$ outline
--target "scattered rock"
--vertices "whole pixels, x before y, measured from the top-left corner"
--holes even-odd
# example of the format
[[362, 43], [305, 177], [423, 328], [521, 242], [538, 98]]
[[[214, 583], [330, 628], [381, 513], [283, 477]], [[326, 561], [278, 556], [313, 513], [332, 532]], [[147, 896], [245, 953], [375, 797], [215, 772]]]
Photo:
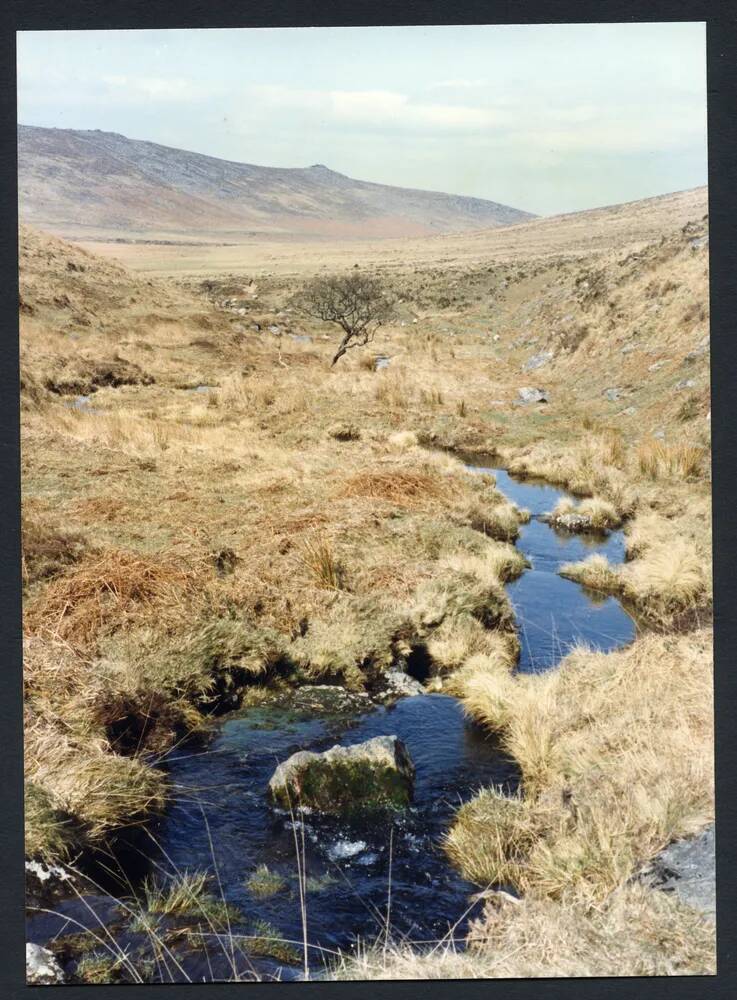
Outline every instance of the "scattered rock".
[[701, 911], [712, 919], [716, 917], [716, 889], [714, 824], [710, 824], [699, 836], [674, 841], [655, 858], [652, 864], [643, 874], [643, 878], [651, 885], [664, 891], [673, 892], [685, 903]]
[[546, 391], [537, 388], [529, 387], [523, 387], [518, 390], [518, 394], [522, 403], [526, 404], [535, 403], [546, 403], [549, 401]]
[[492, 340], [493, 338], [493, 342], [497, 343], [500, 339], [500, 335], [498, 334], [494, 334]]
[[278, 693], [276, 699], [279, 705], [293, 712], [315, 717], [315, 715], [328, 716], [349, 714], [354, 715], [369, 710], [372, 706], [372, 701], [365, 691], [351, 692], [338, 685], [306, 685], [302, 687]]
[[692, 250], [697, 250], [704, 246], [708, 245], [709, 239], [706, 235], [699, 238], [693, 239], [689, 241], [689, 245]]
[[653, 372], [658, 370], [663, 367], [663, 366], [669, 359], [663, 359], [648, 366], [648, 371]]
[[627, 354], [636, 350], [638, 350], [638, 345], [634, 344], [626, 344], [621, 349], [621, 354]]
[[323, 753], [304, 751], [297, 752], [278, 766], [269, 783], [269, 791], [275, 802], [284, 808], [304, 806], [326, 813], [341, 814], [368, 812], [388, 808], [404, 808], [410, 803], [413, 793], [415, 768], [404, 744], [397, 736], [378, 736], [355, 746], [336, 746]]
[[690, 389], [696, 387], [696, 381], [693, 379], [683, 379], [676, 383], [673, 390], [677, 391], [681, 391], [685, 389]]
[[383, 675], [382, 680], [385, 686], [382, 690], [375, 695], [377, 701], [392, 702], [404, 697], [408, 697], [426, 694], [426, 690], [420, 682], [401, 670], [390, 670]]
[[665, 431], [661, 429], [653, 432], [653, 438], [660, 440], [664, 440], [666, 436]]
[[26, 943], [26, 981], [28, 985], [56, 985], [64, 983], [65, 979], [64, 974], [55, 956], [47, 949], [35, 943]]
[[637, 411], [635, 406], [629, 406], [622, 411], [622, 415], [627, 416], [633, 416]]
[[605, 390], [604, 394], [608, 400], [614, 402], [618, 400], [622, 394], [623, 390], [620, 388], [612, 387]]
[[542, 352], [532, 356], [525, 364], [523, 367], [523, 371], [530, 371], [538, 369], [542, 367], [551, 361], [553, 357], [553, 351], [548, 351], [546, 352]]
[[696, 360], [705, 354], [709, 346], [709, 337], [707, 334], [697, 345], [694, 349], [685, 356], [684, 362], [690, 363]]

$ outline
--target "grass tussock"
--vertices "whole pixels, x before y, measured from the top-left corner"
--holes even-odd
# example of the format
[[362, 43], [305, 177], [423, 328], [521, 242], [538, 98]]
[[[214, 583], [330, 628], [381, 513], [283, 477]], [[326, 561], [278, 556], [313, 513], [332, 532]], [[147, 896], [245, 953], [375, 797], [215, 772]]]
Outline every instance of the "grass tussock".
[[124, 966], [123, 958], [104, 952], [95, 952], [82, 956], [76, 966], [75, 976], [84, 983], [92, 985], [102, 985], [118, 981]]
[[671, 445], [654, 439], [643, 443], [638, 447], [637, 458], [640, 473], [652, 480], [660, 480], [666, 478], [693, 479], [702, 474], [706, 453], [704, 447], [686, 442], [681, 442]]
[[603, 532], [619, 527], [622, 522], [622, 518], [614, 505], [609, 501], [596, 497], [590, 497], [577, 503], [567, 498], [561, 499], [548, 516], [551, 522], [565, 524], [565, 519], [570, 516], [582, 519], [582, 524], [587, 529]]
[[480, 554], [462, 553], [446, 556], [441, 563], [441, 568], [454, 572], [471, 574], [481, 581], [490, 585], [509, 582], [519, 577], [529, 564], [523, 554], [513, 546], [504, 542], [486, 544]]
[[307, 623], [305, 634], [297, 638], [289, 649], [298, 670], [311, 681], [338, 682], [353, 690], [362, 690], [393, 665], [399, 657], [409, 651], [408, 639], [413, 631], [407, 620], [395, 610], [376, 600], [367, 601], [346, 595], [341, 597], [320, 617]]
[[493, 539], [502, 542], [514, 542], [519, 534], [519, 525], [526, 520], [526, 515], [522, 513], [513, 505], [501, 499], [499, 494], [474, 501], [461, 511], [461, 516], [464, 523]]
[[443, 623], [470, 616], [488, 629], [500, 628], [512, 630], [514, 626], [513, 614], [504, 587], [497, 581], [485, 582], [468, 571], [457, 571], [448, 575], [424, 581], [418, 588], [414, 596], [410, 613], [413, 620], [420, 629], [434, 630]]
[[461, 808], [447, 838], [447, 851], [465, 874], [481, 885], [505, 882], [532, 896], [556, 899], [572, 896], [592, 903], [623, 887], [637, 870], [673, 839], [694, 833], [713, 818], [711, 650], [708, 632], [701, 630], [677, 637], [651, 634], [640, 638], [627, 650], [602, 655], [582, 649], [569, 654], [554, 674], [513, 676], [499, 672], [472, 672], [465, 678], [464, 701], [469, 714], [500, 735], [505, 748], [520, 764], [524, 797], [507, 801], [487, 790]]
[[165, 780], [162, 773], [150, 767], [141, 759], [113, 754], [104, 736], [81, 733], [73, 737], [29, 721], [26, 726], [27, 780], [38, 789], [31, 799], [26, 818], [29, 841], [39, 856], [48, 860], [69, 855], [80, 842], [98, 842], [111, 831], [141, 823], [161, 809], [165, 800]]
[[277, 872], [270, 870], [267, 865], [262, 864], [250, 875], [246, 881], [246, 885], [252, 895], [259, 897], [268, 897], [284, 890], [287, 886], [287, 882], [285, 878]]
[[651, 547], [638, 560], [622, 565], [611, 565], [604, 556], [596, 554], [581, 562], [562, 565], [560, 574], [579, 583], [591, 590], [619, 595], [631, 604], [645, 618], [666, 624], [679, 614], [708, 606], [711, 600], [711, 566], [707, 556], [688, 539], [676, 538]]
[[463, 678], [468, 670], [486, 670], [510, 673], [518, 659], [519, 645], [516, 634], [510, 630], [486, 628], [476, 617], [466, 614], [459, 616], [446, 618], [427, 640], [427, 650], [437, 670], [451, 675], [446, 685], [447, 692], [455, 694], [463, 689]]
[[323, 538], [314, 540], [306, 539], [302, 547], [301, 561], [308, 570], [315, 584], [319, 587], [329, 590], [344, 590], [346, 579], [345, 568], [335, 555], [331, 542], [327, 539]]

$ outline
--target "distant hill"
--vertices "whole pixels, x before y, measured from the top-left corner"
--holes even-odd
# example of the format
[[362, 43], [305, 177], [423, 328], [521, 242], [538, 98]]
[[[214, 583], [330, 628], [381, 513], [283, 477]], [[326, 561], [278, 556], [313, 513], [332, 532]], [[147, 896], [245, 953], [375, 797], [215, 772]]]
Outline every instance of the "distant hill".
[[117, 238], [225, 240], [265, 234], [338, 238], [420, 236], [511, 225], [535, 218], [529, 213], [481, 199], [357, 181], [321, 165], [283, 169], [228, 161], [107, 132], [44, 128], [18, 125], [20, 219], [63, 235]]

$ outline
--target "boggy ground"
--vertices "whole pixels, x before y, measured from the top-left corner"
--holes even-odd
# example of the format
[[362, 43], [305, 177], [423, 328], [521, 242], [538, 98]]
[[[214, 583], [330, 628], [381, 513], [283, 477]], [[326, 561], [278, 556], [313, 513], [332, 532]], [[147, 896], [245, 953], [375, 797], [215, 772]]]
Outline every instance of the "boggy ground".
[[[295, 277], [212, 274], [207, 280], [148, 279], [28, 228], [21, 231], [21, 306], [27, 809], [27, 853], [47, 861], [68, 859], [161, 809], [169, 792], [159, 762], [175, 742], [206, 729], [209, 716], [257, 699], [264, 688], [318, 682], [380, 692], [384, 672], [402, 659], [431, 668], [432, 685], [461, 697], [470, 715], [499, 734], [523, 770], [523, 796], [504, 801], [487, 789], [461, 809], [446, 841], [451, 859], [483, 890], [501, 880], [522, 892], [521, 904], [491, 895], [462, 955], [445, 946], [426, 955], [386, 946], [340, 965], [334, 975], [403, 977], [701, 973], [714, 969], [713, 926], [699, 914], [636, 881], [637, 874], [669, 840], [700, 830], [713, 816], [711, 697], [707, 237], [701, 215], [646, 245], [536, 257], [512, 263], [397, 265], [383, 269], [401, 299], [398, 321], [330, 370], [334, 332], [287, 310]], [[577, 650], [548, 676], [514, 676], [517, 640], [503, 583], [525, 569], [512, 543], [523, 514], [506, 502], [488, 478], [471, 475], [445, 448], [497, 453], [500, 464], [563, 484], [602, 519], [625, 520], [629, 561], [618, 569], [596, 560], [566, 568], [589, 587], [619, 594], [636, 612], [642, 631], [630, 648], [606, 655]], [[517, 406], [522, 386], [544, 387], [548, 404]], [[391, 357], [388, 368], [373, 370], [377, 354]]]

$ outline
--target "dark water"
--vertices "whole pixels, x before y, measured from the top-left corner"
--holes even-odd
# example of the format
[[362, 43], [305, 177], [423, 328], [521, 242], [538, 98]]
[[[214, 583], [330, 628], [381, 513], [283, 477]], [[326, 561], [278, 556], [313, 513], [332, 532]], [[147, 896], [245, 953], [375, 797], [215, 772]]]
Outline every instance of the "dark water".
[[611, 563], [622, 563], [626, 554], [622, 531], [614, 531], [607, 535], [575, 534], [555, 531], [539, 517], [550, 512], [566, 493], [547, 484], [518, 480], [502, 469], [475, 463], [471, 468], [494, 475], [499, 490], [519, 507], [530, 511], [532, 518], [528, 525], [521, 525], [517, 548], [526, 555], [533, 567], [507, 587], [517, 618], [522, 649], [519, 668], [523, 673], [550, 669], [579, 642], [604, 652], [619, 647], [634, 639], [635, 624], [616, 598], [597, 595], [558, 575], [557, 571], [563, 563], [580, 561], [595, 553], [603, 554]]
[[[166, 765], [177, 799], [151, 832], [160, 848], [145, 844], [152, 870], [164, 873], [205, 870], [217, 874], [225, 898], [243, 914], [231, 923], [235, 934], [254, 934], [257, 920], [269, 922], [282, 938], [299, 946], [302, 936], [296, 854], [303, 851], [308, 880], [307, 923], [311, 966], [317, 972], [337, 949], [350, 949], [358, 939], [370, 942], [381, 936], [391, 898], [389, 920], [393, 934], [417, 942], [439, 939], [458, 921], [454, 934], [461, 938], [467, 921], [468, 899], [474, 888], [452, 868], [439, 845], [456, 809], [482, 786], [497, 785], [509, 792], [517, 788], [518, 770], [490, 738], [464, 718], [459, 702], [449, 696], [430, 694], [405, 698], [389, 708], [369, 704], [342, 716], [330, 710], [295, 709], [291, 694], [285, 694], [281, 703], [245, 710], [222, 721], [206, 750], [182, 748], [169, 755]], [[528, 525], [522, 526], [518, 546], [533, 566], [508, 588], [519, 623], [522, 648], [520, 671], [548, 670], [578, 641], [605, 650], [625, 644], [634, 636], [634, 624], [614, 598], [599, 599], [556, 574], [559, 565], [599, 551], [614, 563], [624, 559], [624, 541], [619, 531], [602, 538], [558, 534], [538, 517], [552, 509], [564, 493], [548, 485], [516, 480], [503, 470], [477, 463], [472, 468], [493, 473], [503, 494], [534, 515]], [[276, 765], [300, 749], [325, 750], [335, 743], [352, 744], [383, 734], [396, 734], [405, 742], [416, 765], [415, 799], [408, 812], [375, 822], [334, 820], [311, 814], [301, 816], [295, 825], [291, 816], [272, 807], [265, 792]], [[217, 940], [210, 949], [183, 947], [178, 954], [189, 978], [230, 978], [232, 960]], [[299, 960], [260, 957], [236, 962], [246, 975], [252, 962], [259, 975], [292, 978], [300, 974]], [[271, 896], [259, 896], [248, 887], [248, 878], [263, 864], [283, 878], [284, 886]], [[58, 918], [36, 917], [29, 924], [29, 939], [43, 943], [62, 928]], [[131, 936], [121, 915], [105, 912], [104, 923], [113, 924], [116, 940], [127, 944]], [[92, 920], [80, 902], [68, 899], [55, 907], [87, 924]]]
[[[351, 823], [303, 815], [307, 873], [313, 888], [308, 894], [309, 942], [330, 949], [349, 947], [359, 937], [372, 940], [380, 934], [386, 913], [391, 866], [391, 923], [395, 932], [415, 940], [437, 939], [448, 932], [450, 924], [461, 917], [473, 888], [450, 867], [438, 843], [459, 804], [483, 785], [495, 784], [512, 791], [517, 781], [516, 768], [480, 730], [465, 720], [459, 703], [449, 696], [433, 694], [405, 698], [389, 708], [375, 708], [358, 719], [295, 718], [291, 712], [274, 708], [253, 710], [227, 720], [206, 755], [170, 759], [170, 772], [184, 793], [180, 802], [170, 811], [157, 832], [170, 862], [179, 869], [210, 869], [214, 853], [227, 898], [249, 916], [270, 921], [287, 939], [300, 940], [301, 932], [293, 817], [272, 807], [264, 793], [277, 763], [300, 749], [325, 750], [337, 742], [348, 746], [377, 736], [396, 734], [406, 743], [416, 767], [415, 799], [409, 811], [374, 823], [358, 820]], [[252, 895], [244, 881], [262, 864], [283, 876], [289, 888], [265, 899]], [[201, 804], [208, 815], [209, 833], [204, 826]], [[312, 959], [321, 966], [321, 954], [315, 950]]]

